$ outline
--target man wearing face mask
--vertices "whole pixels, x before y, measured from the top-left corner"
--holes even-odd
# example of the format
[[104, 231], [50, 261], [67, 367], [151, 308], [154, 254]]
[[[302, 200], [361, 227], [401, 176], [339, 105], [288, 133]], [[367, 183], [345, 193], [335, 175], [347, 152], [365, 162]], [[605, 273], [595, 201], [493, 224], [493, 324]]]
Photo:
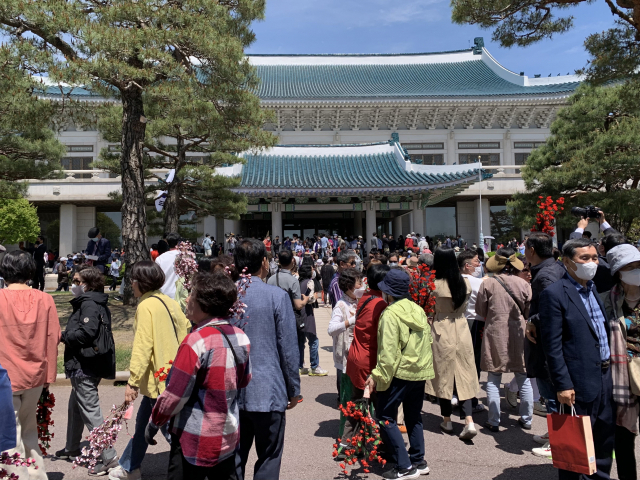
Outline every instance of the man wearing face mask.
[[[541, 293], [539, 305], [539, 339], [548, 364], [551, 381], [559, 402], [567, 406], [573, 405], [578, 415], [590, 416], [593, 434], [597, 471], [593, 478], [608, 479], [612, 465], [616, 420], [611, 368], [611, 354], [609, 345], [610, 327], [606, 319], [605, 308], [596, 291], [593, 281], [598, 265], [598, 251], [589, 239], [575, 239], [565, 243], [562, 250], [563, 262], [567, 272], [564, 277]], [[560, 480], [582, 478], [580, 474], [559, 469]]]
[[89, 230], [88, 235], [90, 240], [85, 251], [87, 255], [96, 256], [97, 260], [93, 259], [93, 265], [103, 273], [105, 272], [106, 265], [109, 261], [111, 256], [111, 245], [109, 240], [103, 237], [98, 227], [94, 227]]
[[398, 255], [394, 253], [389, 256], [389, 263], [388, 263], [390, 267], [397, 266], [398, 264]]

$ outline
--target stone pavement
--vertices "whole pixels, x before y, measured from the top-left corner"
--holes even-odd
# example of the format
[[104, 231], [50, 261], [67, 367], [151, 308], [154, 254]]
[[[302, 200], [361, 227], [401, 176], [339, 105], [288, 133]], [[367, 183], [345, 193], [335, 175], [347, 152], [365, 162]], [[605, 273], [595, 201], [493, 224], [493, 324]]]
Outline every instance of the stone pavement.
[[[532, 440], [532, 435], [546, 432], [545, 418], [534, 417], [533, 430], [526, 432], [517, 427], [517, 410], [503, 407], [500, 433], [494, 435], [481, 427], [477, 437], [471, 442], [463, 442], [456, 437], [440, 433], [439, 407], [429, 402], [423, 402], [423, 415], [426, 458], [431, 469], [430, 480], [461, 479], [536, 480], [558, 477], [549, 460], [532, 456], [530, 449], [537, 446]], [[326, 333], [330, 310], [321, 307], [318, 311], [317, 328], [320, 341], [321, 366], [332, 373], [327, 377], [302, 377], [301, 382], [304, 401], [288, 413], [284, 453], [281, 475], [282, 480], [344, 478], [331, 456], [339, 422], [339, 414], [336, 408], [335, 372], [331, 354], [331, 339]], [[168, 445], [160, 438], [157, 446], [150, 447], [142, 466], [143, 479], [158, 480], [165, 479], [168, 461]], [[52, 390], [56, 397], [56, 406], [53, 413], [55, 435], [50, 453], [64, 447], [66, 424], [66, 407], [71, 387], [53, 386]], [[45, 462], [50, 480], [88, 478], [84, 469], [72, 469], [68, 462], [49, 458]], [[99, 389], [104, 414], [115, 404], [123, 402], [124, 388], [106, 384]], [[123, 450], [128, 439], [126, 432], [123, 428], [116, 446], [119, 453]], [[381, 470], [377, 468], [369, 475], [360, 472], [359, 478], [379, 479]], [[474, 415], [477, 426], [483, 425], [487, 415], [483, 413]], [[454, 432], [460, 434], [463, 422], [454, 420]], [[255, 459], [251, 457], [246, 479], [252, 478], [252, 467]], [[640, 442], [636, 442], [636, 456], [640, 459]], [[505, 375], [502, 381], [509, 382], [512, 375]], [[615, 467], [611, 478], [617, 478]], [[482, 378], [483, 389], [486, 378], [485, 373]], [[480, 392], [481, 401], [487, 394]], [[133, 431], [132, 421], [128, 430]]]

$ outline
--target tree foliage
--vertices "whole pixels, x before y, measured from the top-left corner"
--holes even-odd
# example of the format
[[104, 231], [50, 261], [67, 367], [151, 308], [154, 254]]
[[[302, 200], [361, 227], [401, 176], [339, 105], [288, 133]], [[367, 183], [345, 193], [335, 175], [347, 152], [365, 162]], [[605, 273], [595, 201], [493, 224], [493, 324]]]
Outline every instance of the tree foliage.
[[43, 86], [31, 76], [31, 72], [21, 58], [19, 49], [0, 44], [0, 199], [18, 198], [26, 194], [27, 184], [18, 180], [56, 178], [55, 171], [60, 168], [60, 160], [65, 152], [65, 148], [56, 138], [49, 124], [57, 109], [50, 101], [38, 99], [37, 93]]
[[[504, 47], [525, 46], [567, 31], [574, 26], [574, 17], [569, 14], [570, 9], [581, 4], [593, 4], [596, 0], [452, 0], [452, 20], [457, 23], [476, 24], [485, 29], [493, 28], [492, 39]], [[636, 74], [639, 60], [638, 52], [640, 48], [640, 0], [605, 0], [617, 22], [617, 27], [604, 32], [590, 35], [584, 44], [591, 57], [589, 64], [579, 73], [584, 73], [591, 82], [602, 83], [612, 79], [627, 79], [630, 73]]]
[[125, 303], [134, 303], [130, 285], [130, 266], [139, 260], [148, 259], [150, 254], [147, 246], [144, 173], [143, 160], [147, 121], [144, 98], [168, 102], [183, 85], [196, 80], [197, 71], [193, 66], [200, 65], [215, 81], [235, 71], [238, 62], [248, 68], [248, 62], [243, 56], [243, 49], [255, 38], [249, 24], [264, 15], [265, 0], [140, 0], [136, 1], [108, 0], [1, 0], [0, 5], [0, 31], [7, 35], [12, 45], [20, 45], [29, 61], [55, 81], [84, 86], [97, 93], [121, 101], [120, 161], [122, 181], [123, 214], [122, 229], [127, 268], [125, 275]]
[[0, 243], [5, 244], [15, 244], [21, 241], [34, 242], [40, 233], [40, 222], [37, 213], [37, 208], [31, 204], [26, 199], [20, 198], [18, 199], [0, 200]]
[[[565, 196], [566, 212], [573, 206], [596, 205], [602, 209], [615, 227], [625, 232], [631, 228], [633, 220], [639, 216], [640, 192], [638, 188], [640, 181], [640, 89], [636, 83], [611, 87], [599, 87], [582, 85], [569, 100], [569, 105], [559, 111], [557, 118], [551, 126], [551, 136], [545, 145], [534, 150], [528, 158], [522, 173], [527, 192], [515, 195], [509, 207], [519, 223], [525, 228], [535, 224], [536, 202], [539, 196]], [[576, 220], [565, 214], [559, 218], [559, 226], [568, 226]]]
[[103, 212], [96, 212], [96, 225], [100, 230], [102, 236], [110, 241], [112, 248], [121, 248], [121, 243], [120, 239], [121, 235], [121, 230], [115, 222]]

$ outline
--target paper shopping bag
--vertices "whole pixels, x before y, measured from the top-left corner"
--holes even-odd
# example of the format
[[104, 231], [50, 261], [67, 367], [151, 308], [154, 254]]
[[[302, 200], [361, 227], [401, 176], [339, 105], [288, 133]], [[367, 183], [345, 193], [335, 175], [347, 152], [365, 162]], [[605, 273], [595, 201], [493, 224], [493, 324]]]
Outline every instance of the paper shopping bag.
[[596, 472], [595, 452], [590, 419], [590, 416], [579, 416], [575, 414], [575, 410], [572, 406], [572, 414], [551, 414], [547, 416], [549, 438], [554, 468], [590, 475]]

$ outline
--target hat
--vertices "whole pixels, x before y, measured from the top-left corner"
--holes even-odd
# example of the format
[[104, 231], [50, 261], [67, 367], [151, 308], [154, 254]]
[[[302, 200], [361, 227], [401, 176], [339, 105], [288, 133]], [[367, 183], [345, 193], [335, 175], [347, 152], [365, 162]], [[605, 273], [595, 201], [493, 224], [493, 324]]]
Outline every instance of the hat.
[[397, 299], [408, 297], [410, 279], [409, 275], [402, 269], [393, 268], [388, 272], [383, 281], [379, 282], [378, 285], [379, 290]]
[[489, 259], [486, 263], [487, 270], [493, 273], [497, 273], [503, 270], [507, 264], [511, 264], [515, 268], [520, 271], [524, 270], [524, 265], [522, 261], [517, 258], [515, 254], [512, 255], [508, 258], [497, 254], [489, 258]]
[[461, 251], [460, 250], [460, 249], [457, 245], [455, 248], [454, 246], [454, 251], [457, 252]]
[[100, 229], [97, 227], [93, 227], [89, 230], [88, 235], [88, 237], [91, 238], [95, 238], [100, 233]]
[[416, 235], [415, 232], [411, 232], [411, 235], [414, 236]]
[[629, 264], [640, 260], [640, 253], [637, 248], [629, 244], [622, 244], [611, 249], [607, 254], [607, 262], [609, 263], [611, 275], [613, 275], [622, 268]]
[[362, 239], [363, 238], [360, 234], [358, 237], [358, 238]]
[[319, 258], [316, 262], [317, 265], [323, 265], [323, 261], [320, 259]]

